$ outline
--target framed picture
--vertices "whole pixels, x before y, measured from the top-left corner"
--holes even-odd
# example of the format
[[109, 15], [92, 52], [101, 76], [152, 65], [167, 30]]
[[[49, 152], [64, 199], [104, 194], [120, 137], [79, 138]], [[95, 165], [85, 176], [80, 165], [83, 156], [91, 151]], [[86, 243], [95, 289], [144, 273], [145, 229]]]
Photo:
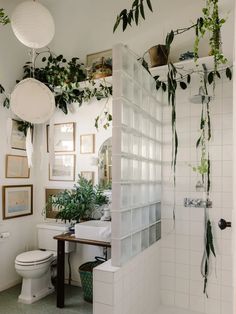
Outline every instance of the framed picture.
[[[75, 123], [71, 122], [73, 123], [59, 123], [54, 125], [54, 151], [57, 152], [74, 152], [75, 150]], [[49, 152], [49, 125], [47, 125], [47, 152]]]
[[[54, 197], [60, 193], [64, 191], [64, 189], [55, 189], [51, 188], [53, 189], [46, 189], [45, 192], [45, 203], [47, 204], [49, 201], [49, 199]], [[58, 208], [57, 206], [49, 205], [46, 210], [46, 218], [56, 219], [57, 213], [58, 215]]]
[[86, 63], [87, 67], [92, 67], [95, 63], [99, 62], [102, 58], [107, 59], [112, 59], [112, 49], [108, 49], [110, 50], [107, 50], [91, 54], [88, 54], [87, 57], [87, 61]]
[[95, 134], [88, 134], [84, 135], [81, 135], [80, 138], [80, 153], [83, 154], [91, 154], [95, 153]]
[[52, 181], [74, 181], [75, 179], [75, 155], [69, 154], [65, 155], [55, 155], [55, 159], [53, 167], [49, 166], [49, 180]]
[[3, 186], [3, 218], [4, 220], [19, 217], [25, 216], [34, 214], [33, 213], [33, 185], [15, 185], [11, 186]]
[[93, 79], [97, 79], [107, 77], [112, 75], [112, 50], [107, 50], [100, 52], [96, 53], [87, 55], [87, 62], [88, 76], [92, 78]]
[[95, 173], [92, 171], [81, 171], [81, 176], [87, 180], [90, 181], [94, 184]]
[[19, 125], [17, 120], [12, 119], [12, 125], [11, 142], [11, 148], [14, 149], [22, 150], [26, 150], [26, 137], [23, 131], [19, 131], [18, 129]]
[[6, 178], [29, 178], [30, 176], [30, 170], [28, 166], [27, 156], [11, 155], [6, 155], [6, 175], [5, 173]]

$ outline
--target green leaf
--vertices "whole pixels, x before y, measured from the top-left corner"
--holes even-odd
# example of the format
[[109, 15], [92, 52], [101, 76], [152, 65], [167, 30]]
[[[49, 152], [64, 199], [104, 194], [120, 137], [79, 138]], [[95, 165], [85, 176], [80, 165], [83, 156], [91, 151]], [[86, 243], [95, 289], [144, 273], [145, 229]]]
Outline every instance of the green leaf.
[[137, 5], [135, 12], [135, 21], [136, 25], [138, 25], [139, 19], [139, 8]]
[[191, 75], [189, 73], [187, 76], [187, 83], [190, 84], [191, 80]]
[[4, 107], [9, 109], [10, 107], [10, 99], [9, 98], [5, 98], [5, 101], [4, 99], [3, 105]]
[[220, 80], [221, 76], [219, 72], [217, 70], [215, 73]]
[[166, 83], [162, 82], [161, 87], [162, 85], [162, 89], [165, 93], [167, 89]]
[[208, 83], [211, 85], [214, 79], [214, 73], [212, 72], [211, 71], [208, 75]]
[[171, 32], [167, 34], [166, 41], [166, 47], [167, 45], [168, 49], [173, 41], [174, 37], [174, 32], [172, 29]]
[[201, 136], [197, 141], [196, 146], [196, 148], [198, 148], [200, 144], [201, 140]]
[[181, 81], [179, 83], [181, 88], [184, 90], [187, 88], [187, 84], [185, 82]]
[[126, 29], [128, 24], [128, 19], [126, 15], [124, 16], [123, 17], [123, 33]]
[[143, 19], [145, 20], [145, 16], [143, 3], [142, 1], [140, 4], [140, 12]]
[[232, 80], [232, 72], [230, 68], [228, 66], [226, 69], [226, 77], [230, 80]]
[[149, 9], [150, 9], [151, 12], [153, 12], [151, 1], [152, 0], [147, 0], [147, 4]]

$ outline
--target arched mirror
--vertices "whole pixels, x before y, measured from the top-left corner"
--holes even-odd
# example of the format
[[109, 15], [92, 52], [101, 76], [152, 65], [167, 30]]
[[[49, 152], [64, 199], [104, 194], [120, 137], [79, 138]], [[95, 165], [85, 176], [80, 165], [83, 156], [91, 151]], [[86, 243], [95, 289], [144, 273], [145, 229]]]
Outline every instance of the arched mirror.
[[111, 189], [112, 177], [112, 138], [108, 138], [101, 146], [98, 155], [98, 183], [106, 189]]

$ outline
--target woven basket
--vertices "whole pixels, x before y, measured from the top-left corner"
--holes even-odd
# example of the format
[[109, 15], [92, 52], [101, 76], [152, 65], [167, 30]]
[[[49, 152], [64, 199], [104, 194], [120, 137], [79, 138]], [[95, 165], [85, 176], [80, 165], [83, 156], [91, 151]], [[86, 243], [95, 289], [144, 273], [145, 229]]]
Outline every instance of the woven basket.
[[83, 290], [84, 300], [91, 303], [93, 302], [93, 269], [99, 265], [106, 261], [104, 258], [99, 257], [95, 257], [95, 261], [88, 262], [83, 264], [79, 267], [79, 272], [81, 280], [82, 288]]

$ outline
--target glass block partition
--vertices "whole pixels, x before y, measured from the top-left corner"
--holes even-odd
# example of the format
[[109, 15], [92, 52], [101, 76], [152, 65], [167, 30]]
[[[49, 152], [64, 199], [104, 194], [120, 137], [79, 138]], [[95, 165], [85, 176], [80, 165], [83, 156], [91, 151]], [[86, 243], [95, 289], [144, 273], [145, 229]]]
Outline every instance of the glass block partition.
[[113, 47], [113, 113], [112, 172], [113, 181], [112, 186], [112, 262], [113, 266], [120, 266], [159, 240], [161, 236], [161, 123], [161, 104], [157, 102], [156, 93], [155, 82], [153, 78], [143, 67], [137, 60], [137, 58], [124, 46], [120, 44]]

